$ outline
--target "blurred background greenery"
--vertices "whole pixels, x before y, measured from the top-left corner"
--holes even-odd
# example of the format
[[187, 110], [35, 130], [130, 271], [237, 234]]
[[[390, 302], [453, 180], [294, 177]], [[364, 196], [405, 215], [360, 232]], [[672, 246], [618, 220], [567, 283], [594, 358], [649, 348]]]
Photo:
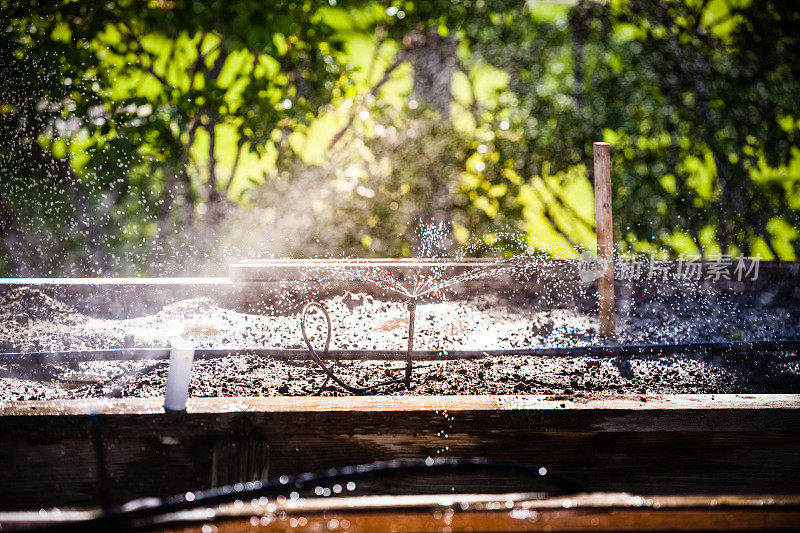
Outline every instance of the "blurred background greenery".
[[594, 241], [591, 146], [597, 139], [612, 143], [615, 237], [621, 254], [753, 255], [768, 259], [796, 259], [800, 251], [800, 8], [795, 2], [734, 0], [526, 2], [518, 0], [313, 1], [175, 0], [0, 2], [0, 275], [220, 274], [229, 260], [243, 257], [296, 256], [410, 256], [418, 249], [415, 224], [432, 221], [444, 228], [443, 254], [471, 241], [473, 254], [482, 254], [481, 243], [500, 245], [510, 254], [524, 250], [571, 258]]

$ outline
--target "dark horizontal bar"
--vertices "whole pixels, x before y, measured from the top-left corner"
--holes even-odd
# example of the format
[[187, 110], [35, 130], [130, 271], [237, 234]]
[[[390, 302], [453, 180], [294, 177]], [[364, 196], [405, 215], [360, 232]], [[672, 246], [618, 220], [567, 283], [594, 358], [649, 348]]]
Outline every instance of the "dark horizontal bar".
[[[593, 345], [589, 346], [554, 347], [534, 347], [518, 349], [468, 350], [415, 350], [412, 355], [414, 360], [451, 360], [506, 356], [574, 357], [579, 356], [602, 357], [624, 357], [682, 355], [720, 355], [738, 353], [796, 350], [800, 348], [800, 339], [770, 340], [660, 344]], [[165, 360], [169, 358], [170, 348], [133, 348], [121, 349], [5, 353], [0, 353], [0, 363], [11, 364], [47, 364], [67, 362], [104, 361], [142, 361]], [[288, 360], [300, 360], [308, 358], [308, 351], [303, 349], [248, 349], [226, 348], [199, 348], [194, 351], [196, 359], [210, 359], [236, 355], [251, 355]], [[352, 360], [405, 360], [407, 352], [403, 350], [329, 350], [327, 359]]]

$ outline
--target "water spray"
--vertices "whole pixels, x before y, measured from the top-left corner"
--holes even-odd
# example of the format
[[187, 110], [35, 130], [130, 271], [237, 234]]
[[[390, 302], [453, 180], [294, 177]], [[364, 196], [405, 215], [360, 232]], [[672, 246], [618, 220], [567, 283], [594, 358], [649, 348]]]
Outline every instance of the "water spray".
[[331, 379], [350, 392], [361, 394], [380, 386], [403, 382], [408, 390], [412, 386], [414, 350], [413, 346], [416, 308], [418, 299], [430, 296], [440, 297], [442, 290], [458, 284], [483, 278], [489, 274], [516, 268], [521, 264], [523, 257], [513, 257], [474, 268], [448, 278], [442, 277], [445, 269], [444, 263], [430, 262], [423, 265], [430, 268], [434, 277], [422, 278], [422, 266], [418, 267], [417, 271], [413, 277], [413, 284], [407, 287], [386, 270], [375, 265], [359, 265], [360, 268], [346, 268], [342, 265], [337, 269], [345, 276], [372, 284], [395, 293], [406, 300], [409, 315], [408, 324], [408, 341], [406, 355], [406, 367], [403, 380], [392, 380], [367, 387], [357, 387], [347, 384], [337, 377], [329, 366], [325, 365], [320, 355], [313, 347], [306, 333], [305, 324], [307, 313], [312, 308], [318, 309], [325, 315], [327, 327], [326, 341], [323, 355], [328, 356], [331, 333], [331, 322], [327, 311], [317, 302], [308, 303], [303, 310], [301, 320], [301, 328], [306, 345], [314, 361], [327, 373], [327, 378], [322, 387]]

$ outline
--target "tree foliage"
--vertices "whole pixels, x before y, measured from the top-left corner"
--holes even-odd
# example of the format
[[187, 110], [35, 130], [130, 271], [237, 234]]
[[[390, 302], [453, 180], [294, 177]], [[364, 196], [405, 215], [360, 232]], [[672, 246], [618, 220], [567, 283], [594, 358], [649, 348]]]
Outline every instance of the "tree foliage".
[[622, 249], [739, 253], [788, 258], [800, 255], [800, 85], [800, 37], [796, 31], [800, 10], [792, 2], [721, 0], [580, 2], [567, 8], [498, 0], [366, 2], [148, 1], [69, 1], [42, 5], [0, 0], [0, 225], [0, 255], [6, 272], [38, 274], [175, 270], [177, 249], [190, 260], [205, 252], [242, 217], [264, 217], [264, 233], [278, 210], [297, 227], [292, 253], [408, 254], [415, 219], [445, 221], [455, 240], [513, 227], [530, 235], [546, 227], [570, 249], [591, 241], [593, 213], [575, 195], [589, 189], [592, 141], [607, 140], [613, 148], [615, 230]]
[[[346, 80], [342, 79], [343, 64], [336, 57], [342, 44], [329, 40], [331, 34], [311, 2], [143, 2], [132, 0], [116, 2], [85, 1], [36, 4], [3, 1], [0, 67], [2, 71], [0, 142], [0, 169], [4, 176], [1, 194], [7, 262], [16, 271], [70, 268], [106, 272], [121, 264], [147, 264], [164, 255], [162, 238], [171, 222], [184, 225], [192, 221], [195, 204], [209, 204], [210, 217], [219, 216], [219, 207], [235, 176], [242, 150], [277, 159], [284, 157], [290, 132], [307, 124]], [[219, 175], [217, 138], [226, 126], [236, 138], [229, 175]], [[73, 261], [48, 255], [49, 246], [75, 254]], [[197, 136], [205, 136], [205, 153], [197, 154]], [[128, 249], [135, 255], [121, 260], [110, 255]], [[185, 205], [171, 221], [176, 200]], [[38, 236], [36, 226], [45, 221]], [[48, 235], [61, 228], [64, 233]]]

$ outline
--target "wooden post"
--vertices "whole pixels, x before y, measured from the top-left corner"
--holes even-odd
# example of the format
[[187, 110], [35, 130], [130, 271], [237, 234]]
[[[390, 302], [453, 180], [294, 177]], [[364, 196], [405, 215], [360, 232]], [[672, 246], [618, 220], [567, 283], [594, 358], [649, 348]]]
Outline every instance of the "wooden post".
[[593, 145], [594, 167], [594, 186], [596, 217], [597, 250], [599, 274], [598, 283], [598, 294], [600, 329], [600, 334], [604, 336], [614, 336], [615, 329], [614, 261], [611, 178], [610, 144], [596, 141]]

